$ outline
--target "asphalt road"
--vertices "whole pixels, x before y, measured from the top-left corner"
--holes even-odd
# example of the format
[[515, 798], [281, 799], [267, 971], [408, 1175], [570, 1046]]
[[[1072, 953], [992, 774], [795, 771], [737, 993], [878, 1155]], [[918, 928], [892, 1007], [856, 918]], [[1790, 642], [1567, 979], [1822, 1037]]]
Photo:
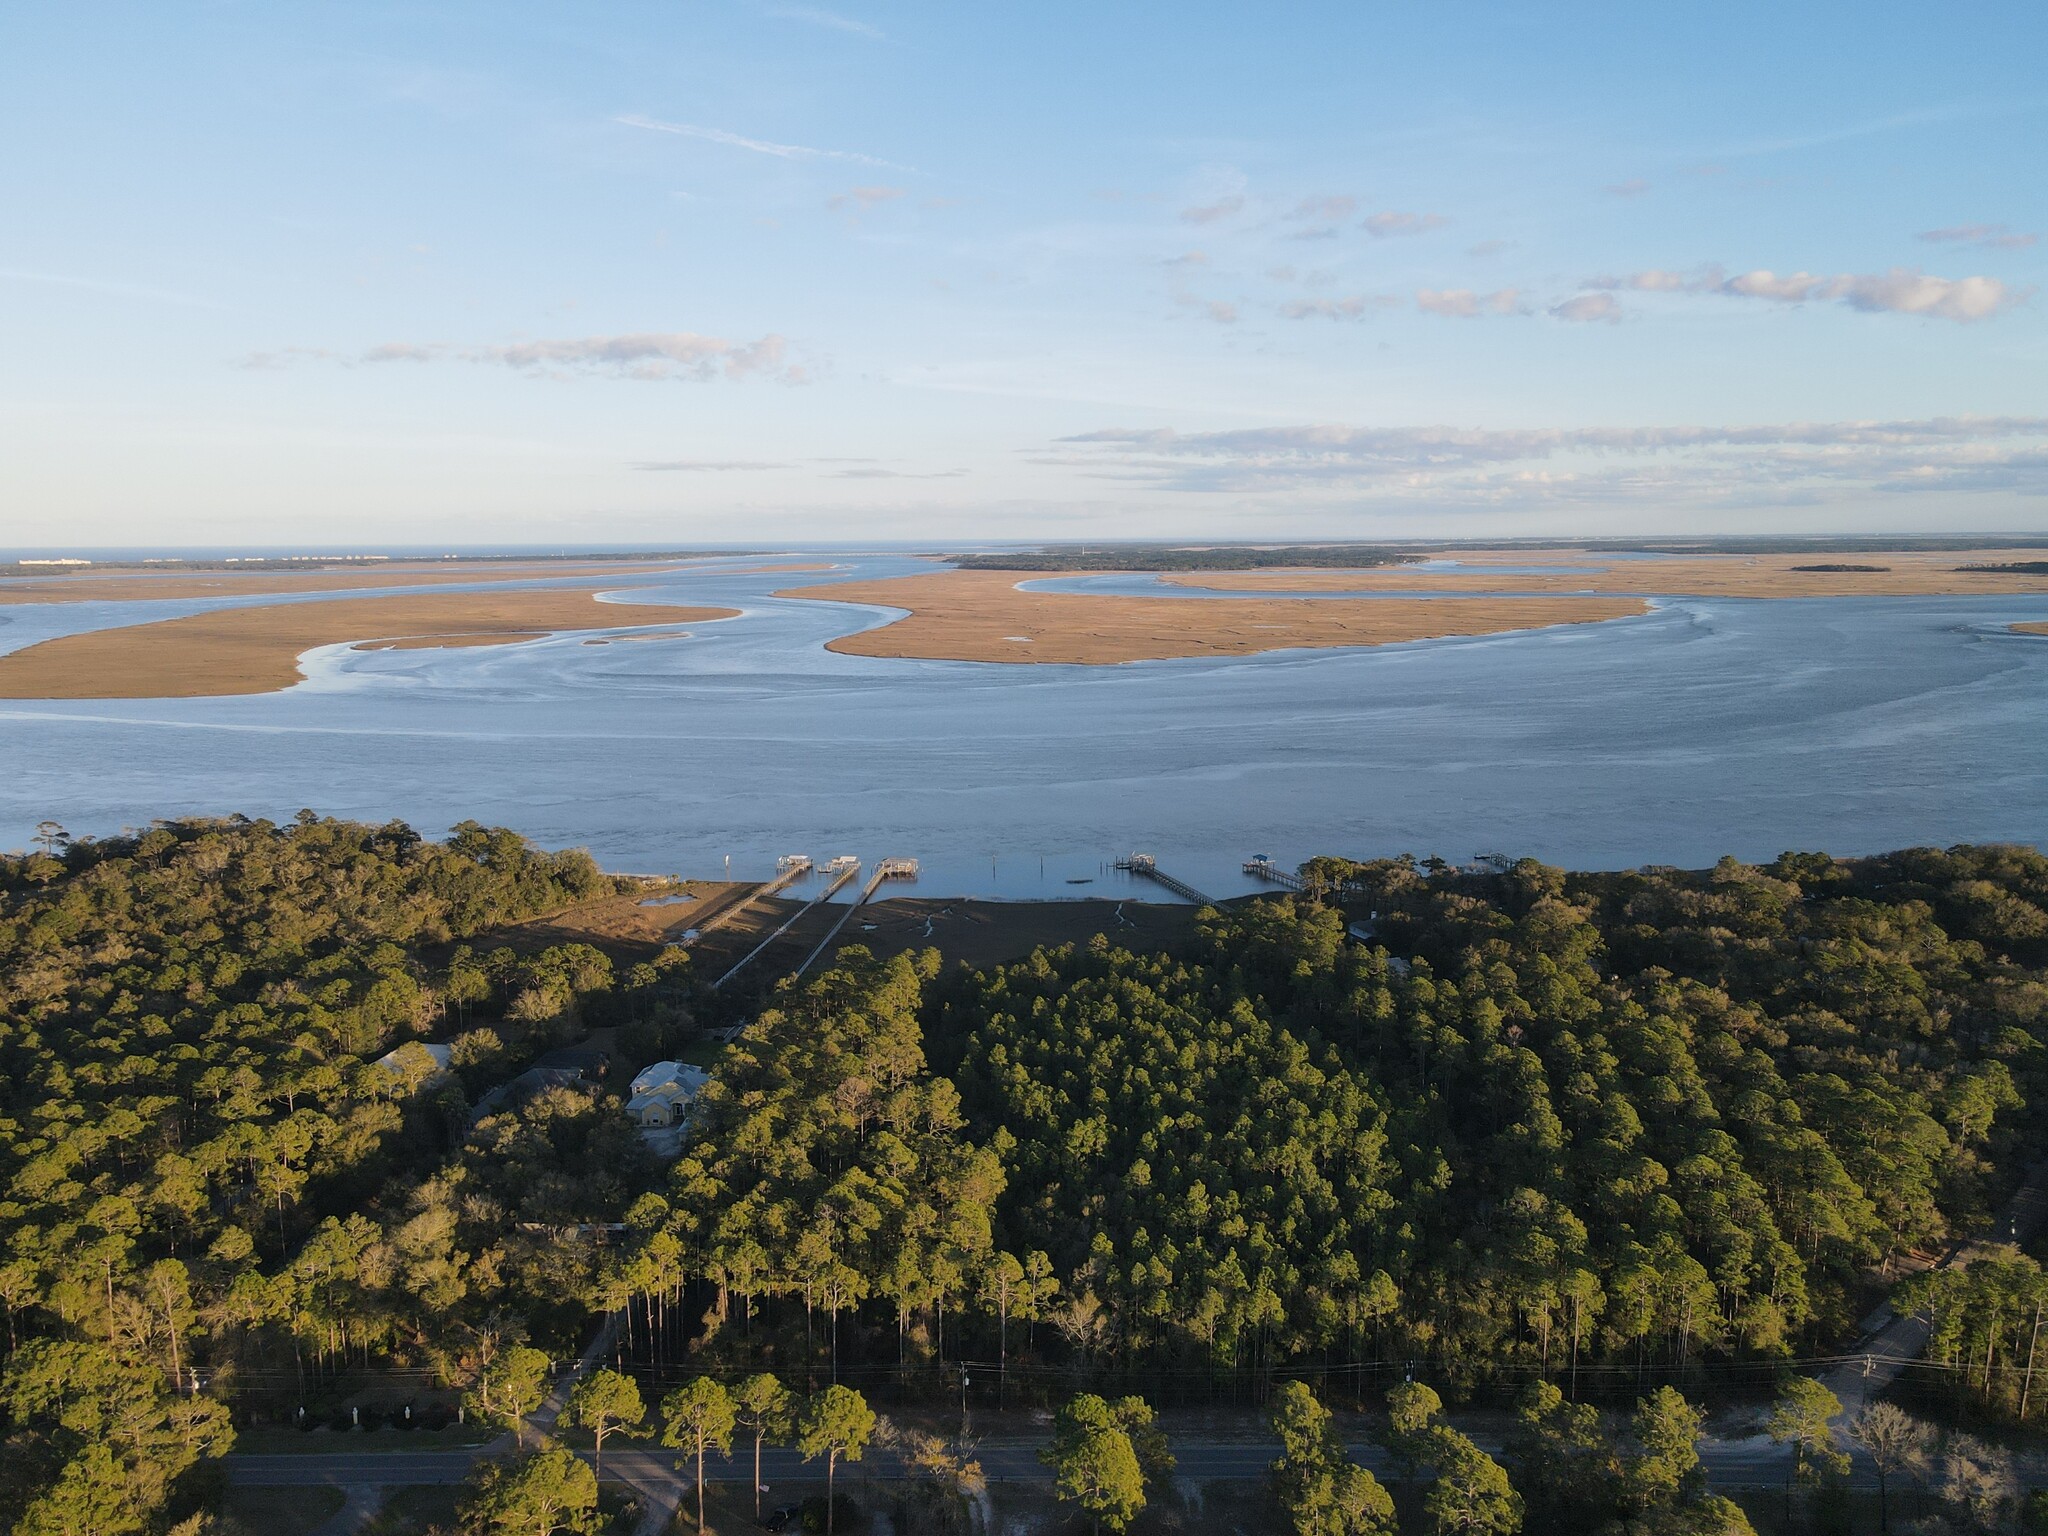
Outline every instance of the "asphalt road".
[[[464, 1479], [485, 1448], [474, 1451], [293, 1453], [228, 1457], [230, 1480], [242, 1486], [333, 1485], [343, 1487], [385, 1487], [456, 1483]], [[1262, 1478], [1277, 1451], [1277, 1442], [1263, 1439], [1177, 1438], [1172, 1441], [1180, 1480], [1194, 1483]], [[1702, 1459], [1717, 1487], [1779, 1486], [1790, 1472], [1790, 1452], [1760, 1437], [1751, 1440], [1702, 1442]], [[617, 1444], [606, 1449], [605, 1471], [643, 1488], [666, 1488], [673, 1494], [690, 1482], [690, 1473], [675, 1471], [676, 1452]], [[1049, 1482], [1050, 1475], [1037, 1459], [1041, 1439], [1002, 1437], [981, 1441], [975, 1452], [991, 1482]], [[814, 1480], [822, 1475], [822, 1462], [805, 1463], [794, 1451], [770, 1448], [763, 1451], [762, 1478], [771, 1489], [778, 1483]], [[892, 1452], [874, 1448], [861, 1463], [844, 1466], [844, 1476], [883, 1481], [905, 1477], [904, 1464]], [[751, 1454], [741, 1445], [733, 1458], [706, 1457], [706, 1481], [747, 1483], [751, 1476]], [[1369, 1443], [1350, 1446], [1352, 1457], [1385, 1479], [1396, 1474], [1387, 1452]], [[1874, 1487], [1874, 1475], [1860, 1460], [1852, 1481]]]

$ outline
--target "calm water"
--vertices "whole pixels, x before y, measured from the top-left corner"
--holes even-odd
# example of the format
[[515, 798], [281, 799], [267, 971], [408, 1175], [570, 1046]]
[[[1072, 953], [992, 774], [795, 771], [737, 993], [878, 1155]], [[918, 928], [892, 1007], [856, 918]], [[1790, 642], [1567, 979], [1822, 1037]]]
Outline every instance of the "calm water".
[[[216, 700], [0, 704], [0, 845], [20, 847], [43, 816], [92, 834], [191, 812], [288, 816], [300, 807], [379, 820], [397, 816], [434, 835], [467, 816], [511, 826], [548, 845], [583, 844], [616, 869], [761, 876], [782, 852], [920, 857], [925, 893], [1030, 897], [1125, 893], [1104, 862], [1135, 848], [1213, 895], [1245, 890], [1244, 857], [1508, 852], [1586, 868], [1769, 857], [1795, 846], [1855, 854], [1909, 844], [2048, 838], [2048, 640], [2005, 634], [2008, 622], [2048, 618], [2048, 598], [1664, 600], [1653, 614], [1603, 625], [1353, 651], [1087, 669], [890, 661], [827, 654], [825, 640], [880, 621], [885, 613], [767, 595], [835, 576], [702, 571], [635, 585], [632, 596], [741, 606], [745, 615], [675, 641], [589, 645], [582, 636], [487, 650], [315, 653], [307, 682], [283, 694]], [[142, 616], [140, 604], [0, 608], [0, 649]], [[921, 569], [898, 556], [847, 557], [861, 576]], [[199, 611], [218, 603], [160, 602], [148, 617]]]

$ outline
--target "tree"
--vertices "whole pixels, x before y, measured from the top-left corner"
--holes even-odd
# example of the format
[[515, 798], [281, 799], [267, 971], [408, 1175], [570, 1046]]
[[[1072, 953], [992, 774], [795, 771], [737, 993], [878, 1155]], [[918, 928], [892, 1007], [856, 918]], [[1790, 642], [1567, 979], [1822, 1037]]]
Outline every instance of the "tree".
[[796, 1419], [796, 1445], [807, 1461], [824, 1454], [828, 1463], [827, 1536], [832, 1536], [836, 1514], [833, 1491], [837, 1459], [842, 1455], [854, 1463], [860, 1461], [876, 1426], [876, 1417], [861, 1392], [835, 1383], [807, 1400]]
[[1629, 1502], [1640, 1512], [1676, 1502], [1696, 1502], [1700, 1489], [1698, 1441], [1705, 1415], [1673, 1388], [1665, 1386], [1640, 1399], [1630, 1425], [1630, 1436], [1636, 1449], [1625, 1461], [1624, 1476]]
[[1385, 1443], [1401, 1467], [1404, 1492], [1413, 1484], [1417, 1469], [1427, 1459], [1431, 1448], [1429, 1431], [1442, 1406], [1440, 1396], [1427, 1385], [1409, 1381], [1390, 1390], [1387, 1395], [1388, 1427]]
[[1283, 1448], [1271, 1468], [1276, 1496], [1299, 1536], [1391, 1536], [1395, 1528], [1393, 1500], [1370, 1472], [1351, 1463], [1331, 1426], [1331, 1416], [1304, 1383], [1290, 1380], [1277, 1389], [1268, 1419]]
[[601, 1476], [603, 1438], [614, 1429], [634, 1427], [643, 1422], [646, 1411], [638, 1386], [633, 1379], [613, 1370], [603, 1369], [592, 1373], [577, 1384], [570, 1394], [565, 1415], [571, 1423], [590, 1429], [594, 1435], [597, 1476]]
[[1990, 1532], [2006, 1530], [2008, 1514], [2020, 1497], [2011, 1452], [1965, 1434], [1952, 1434], [1945, 1444], [1937, 1492], [1967, 1530]]
[[500, 1350], [480, 1372], [468, 1400], [487, 1421], [505, 1423], [514, 1429], [516, 1443], [523, 1447], [523, 1431], [526, 1417], [538, 1409], [549, 1391], [550, 1358], [542, 1351], [523, 1344]]
[[509, 1536], [552, 1536], [556, 1531], [590, 1531], [598, 1500], [598, 1479], [591, 1468], [566, 1449], [543, 1450], [509, 1462], [489, 1461], [480, 1466], [459, 1506], [465, 1529], [476, 1533], [501, 1532]]
[[722, 1454], [730, 1454], [736, 1407], [725, 1386], [711, 1377], [698, 1377], [664, 1397], [660, 1410], [663, 1423], [662, 1443], [667, 1446], [689, 1448], [695, 1456], [698, 1530], [703, 1530], [705, 1522], [704, 1456], [707, 1446], [716, 1448]]
[[1880, 1534], [1888, 1533], [1888, 1487], [1891, 1476], [1900, 1471], [1917, 1469], [1926, 1463], [1928, 1434], [1924, 1426], [1897, 1405], [1881, 1401], [1866, 1406], [1848, 1425], [1849, 1436], [1870, 1455], [1878, 1477], [1880, 1501]]
[[1517, 1427], [1508, 1440], [1515, 1482], [1541, 1523], [1561, 1523], [1567, 1518], [1590, 1523], [1619, 1511], [1623, 1481], [1620, 1460], [1595, 1408], [1568, 1402], [1553, 1383], [1537, 1380], [1525, 1390], [1517, 1407]]
[[1120, 1531], [1145, 1507], [1144, 1474], [1132, 1438], [1107, 1401], [1093, 1394], [1081, 1394], [1056, 1411], [1051, 1442], [1041, 1453], [1041, 1460], [1054, 1471], [1056, 1492], [1061, 1499], [1076, 1502], [1091, 1514], [1098, 1534], [1105, 1519], [1113, 1531]]
[[1436, 1475], [1424, 1499], [1424, 1510], [1435, 1536], [1466, 1532], [1470, 1536], [1515, 1536], [1522, 1526], [1523, 1502], [1500, 1465], [1463, 1434], [1440, 1424], [1431, 1427], [1428, 1462]]
[[1850, 1459], [1837, 1446], [1831, 1422], [1842, 1410], [1838, 1397], [1816, 1379], [1790, 1374], [1781, 1380], [1779, 1394], [1766, 1422], [1766, 1432], [1773, 1441], [1792, 1446], [1794, 1455], [1786, 1486], [1786, 1502], [1789, 1515], [1794, 1485], [1816, 1488], [1847, 1473]]
[[793, 1396], [772, 1374], [760, 1373], [745, 1378], [731, 1392], [735, 1421], [752, 1435], [754, 1449], [753, 1482], [756, 1520], [761, 1514], [761, 1452], [764, 1441], [782, 1438], [791, 1432], [795, 1405]]

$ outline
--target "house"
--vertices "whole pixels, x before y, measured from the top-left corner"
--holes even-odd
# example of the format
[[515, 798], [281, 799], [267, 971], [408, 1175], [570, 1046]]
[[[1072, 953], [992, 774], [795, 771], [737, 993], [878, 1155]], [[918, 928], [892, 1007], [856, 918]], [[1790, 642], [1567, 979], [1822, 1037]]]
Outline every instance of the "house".
[[644, 1130], [665, 1129], [679, 1124], [687, 1115], [691, 1105], [710, 1077], [702, 1069], [675, 1061], [661, 1061], [646, 1068], [633, 1078], [627, 1112], [634, 1122]]
[[562, 1071], [591, 1084], [600, 1084], [610, 1066], [610, 1056], [604, 1050], [590, 1046], [571, 1046], [550, 1051], [539, 1058], [534, 1064], [536, 1068], [549, 1071]]
[[450, 1044], [409, 1041], [380, 1057], [373, 1064], [416, 1089], [430, 1085], [447, 1077], [451, 1069], [452, 1048]]

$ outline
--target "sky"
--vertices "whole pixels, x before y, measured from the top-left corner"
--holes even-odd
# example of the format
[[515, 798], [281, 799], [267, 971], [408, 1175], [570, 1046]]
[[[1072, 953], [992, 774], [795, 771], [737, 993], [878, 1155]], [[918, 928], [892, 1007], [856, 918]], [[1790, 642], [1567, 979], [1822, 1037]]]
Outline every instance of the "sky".
[[0, 547], [462, 545], [1204, 537], [1485, 538], [1587, 534], [2030, 531], [2048, 519], [2048, 6], [2001, 4], [1291, 4], [701, 0], [78, 3], [0, 15]]

